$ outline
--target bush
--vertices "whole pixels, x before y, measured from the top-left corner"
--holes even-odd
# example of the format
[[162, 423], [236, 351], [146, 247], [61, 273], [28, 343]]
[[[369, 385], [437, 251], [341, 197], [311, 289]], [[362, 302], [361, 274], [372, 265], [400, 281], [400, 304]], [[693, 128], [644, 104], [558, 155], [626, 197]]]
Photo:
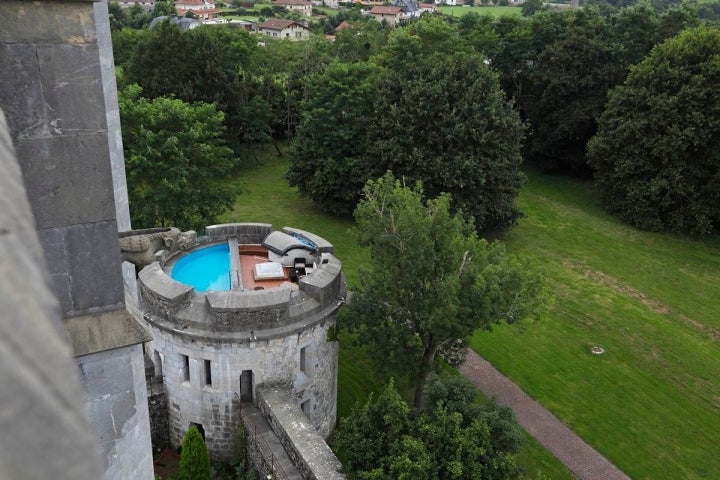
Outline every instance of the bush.
[[212, 473], [210, 460], [205, 442], [195, 425], [191, 425], [183, 440], [181, 456], [177, 480], [212, 480]]

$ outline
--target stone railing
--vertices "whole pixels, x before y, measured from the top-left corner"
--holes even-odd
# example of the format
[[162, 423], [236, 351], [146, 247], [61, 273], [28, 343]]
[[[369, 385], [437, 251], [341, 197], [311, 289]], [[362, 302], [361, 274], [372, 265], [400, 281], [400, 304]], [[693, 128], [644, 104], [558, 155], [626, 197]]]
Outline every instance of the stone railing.
[[257, 405], [279, 439], [289, 457], [300, 473], [304, 480], [346, 480], [346, 476], [340, 472], [342, 465], [325, 441], [312, 426], [300, 407], [292, 402], [292, 393], [290, 389], [278, 387], [260, 387], [257, 392]]

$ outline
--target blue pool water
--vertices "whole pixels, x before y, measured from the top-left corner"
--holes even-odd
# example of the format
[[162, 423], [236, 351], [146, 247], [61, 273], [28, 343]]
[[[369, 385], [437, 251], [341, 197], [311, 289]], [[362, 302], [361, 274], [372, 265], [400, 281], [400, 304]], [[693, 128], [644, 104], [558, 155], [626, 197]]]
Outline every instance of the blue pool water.
[[230, 259], [228, 243], [204, 248], [195, 251], [178, 260], [172, 269], [171, 276], [174, 280], [194, 287], [197, 292], [204, 292], [210, 290], [230, 290]]

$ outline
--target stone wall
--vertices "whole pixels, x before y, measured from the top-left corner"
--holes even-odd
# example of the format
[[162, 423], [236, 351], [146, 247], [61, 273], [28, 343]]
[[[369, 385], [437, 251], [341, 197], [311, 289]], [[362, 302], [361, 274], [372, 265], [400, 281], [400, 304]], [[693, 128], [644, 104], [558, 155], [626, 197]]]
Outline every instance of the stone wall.
[[[141, 343], [148, 337], [126, 311], [124, 285], [117, 230], [130, 227], [108, 15], [106, 2], [86, 0], [47, 1], [3, 0], [0, 4], [0, 105], [5, 111], [49, 274], [48, 279], [70, 336], [77, 362], [82, 370], [87, 410], [105, 455], [105, 479], [152, 479], [153, 475]], [[117, 366], [117, 357], [122, 357], [125, 368], [118, 373], [117, 384], [111, 366]]]
[[94, 480], [101, 476], [100, 455], [95, 452], [95, 439], [83, 407], [79, 379], [57, 303], [47, 283], [47, 272], [22, 178], [2, 110], [0, 110], [0, 220], [0, 336], [0, 403], [2, 410], [0, 428], [11, 441], [0, 441], [0, 477], [21, 479]]
[[[336, 414], [337, 372], [337, 342], [327, 342], [328, 328], [335, 325], [334, 316], [302, 333], [263, 341], [229, 343], [213, 342], [207, 343], [196, 338], [182, 338], [151, 326], [153, 334], [152, 348], [159, 352], [162, 359], [162, 368], [168, 399], [170, 445], [175, 447], [179, 446], [191, 423], [202, 424], [206, 437], [206, 442], [214, 458], [226, 460], [235, 455], [233, 435], [241, 418], [234, 408], [236, 396], [245, 395], [252, 400], [259, 385], [284, 385], [296, 393], [287, 400], [299, 406], [304, 403], [313, 426], [323, 436], [328, 436], [334, 427]], [[248, 385], [242, 385], [242, 372], [252, 372]], [[300, 369], [301, 349], [305, 349], [305, 373]], [[206, 361], [210, 363], [211, 383], [207, 384]]]
[[148, 388], [152, 388], [147, 399], [148, 403], [151, 431], [151, 439], [153, 451], [156, 454], [160, 453], [166, 448], [170, 446], [169, 436], [168, 409], [167, 397], [162, 384], [150, 384]]
[[301, 409], [293, 402], [288, 402], [288, 398], [292, 396], [292, 392], [287, 389], [270, 387], [258, 389], [258, 406], [282, 444], [294, 465], [298, 468], [304, 480], [343, 480], [347, 477], [339, 471], [342, 465], [322, 437], [318, 433]]

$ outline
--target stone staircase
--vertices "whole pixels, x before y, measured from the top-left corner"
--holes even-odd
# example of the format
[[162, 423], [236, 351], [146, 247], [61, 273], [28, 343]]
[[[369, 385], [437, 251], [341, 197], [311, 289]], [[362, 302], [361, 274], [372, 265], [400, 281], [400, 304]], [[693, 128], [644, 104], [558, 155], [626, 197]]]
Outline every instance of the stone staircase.
[[249, 403], [243, 403], [241, 409], [243, 422], [247, 431], [248, 441], [251, 446], [262, 459], [265, 467], [261, 473], [261, 478], [272, 478], [276, 480], [303, 480], [301, 475], [290, 459], [276, 434], [272, 430], [264, 415], [253, 405]]

